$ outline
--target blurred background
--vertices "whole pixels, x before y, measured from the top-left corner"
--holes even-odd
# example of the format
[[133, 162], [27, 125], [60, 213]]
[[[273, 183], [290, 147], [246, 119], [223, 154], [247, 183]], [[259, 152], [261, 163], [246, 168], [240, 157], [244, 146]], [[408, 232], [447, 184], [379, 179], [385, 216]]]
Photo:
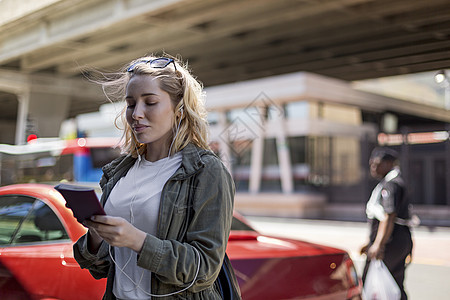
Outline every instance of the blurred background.
[[91, 68], [106, 72], [114, 72], [133, 59], [149, 54], [168, 54], [183, 58], [204, 85], [211, 129], [210, 136], [211, 148], [220, 155], [234, 177], [237, 189], [236, 209], [245, 215], [352, 221], [365, 221], [365, 204], [376, 182], [369, 175], [368, 160], [371, 149], [380, 145], [391, 147], [401, 154], [401, 165], [415, 211], [426, 226], [450, 226], [450, 87], [448, 78], [450, 65], [450, 8], [448, 0], [280, 0], [210, 0], [151, 0], [38, 0], [0, 0], [0, 185], [22, 182], [54, 182], [59, 181], [98, 182], [101, 175], [100, 167], [118, 155], [120, 133], [114, 125], [114, 119], [123, 107], [123, 103], [109, 103], [99, 86], [87, 80]]

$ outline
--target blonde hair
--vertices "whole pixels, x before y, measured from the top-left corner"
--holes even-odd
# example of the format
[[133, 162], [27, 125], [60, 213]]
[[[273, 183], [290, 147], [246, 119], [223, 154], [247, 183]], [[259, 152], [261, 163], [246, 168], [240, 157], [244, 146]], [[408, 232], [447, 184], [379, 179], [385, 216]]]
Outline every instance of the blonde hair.
[[[174, 110], [172, 138], [169, 139], [172, 146], [170, 156], [183, 149], [187, 144], [192, 143], [201, 148], [205, 149], [209, 149], [208, 140], [208, 129], [207, 114], [204, 102], [205, 98], [202, 84], [194, 78], [187, 66], [187, 64], [183, 64], [181, 60], [167, 55], [161, 56], [154, 56], [152, 55], [139, 58], [134, 60], [122, 68], [119, 73], [106, 75], [102, 74], [103, 78], [95, 81], [101, 83], [104, 93], [110, 101], [121, 101], [125, 102], [125, 94], [128, 83], [133, 76], [140, 75], [147, 75], [155, 77], [158, 81], [161, 89], [169, 94]], [[122, 152], [130, 154], [134, 157], [145, 154], [146, 150], [146, 145], [138, 142], [130, 126], [126, 120], [126, 106], [125, 106], [116, 118], [115, 124], [117, 128], [123, 129], [121, 144]], [[165, 68], [154, 68], [145, 62], [162, 57], [174, 59], [174, 63], [169, 63]], [[121, 120], [124, 128], [118, 126], [118, 120]], [[133, 70], [128, 72], [128, 68], [134, 65]], [[180, 108], [184, 110], [180, 115]], [[175, 132], [179, 124], [178, 133]]]

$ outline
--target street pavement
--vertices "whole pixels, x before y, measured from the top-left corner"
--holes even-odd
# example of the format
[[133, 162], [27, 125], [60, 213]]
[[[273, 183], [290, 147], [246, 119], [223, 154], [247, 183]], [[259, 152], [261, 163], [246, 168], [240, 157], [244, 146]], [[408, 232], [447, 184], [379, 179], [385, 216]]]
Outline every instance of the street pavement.
[[[405, 287], [410, 300], [450, 300], [450, 227], [429, 227], [419, 226], [414, 228], [412, 232], [414, 244], [413, 255], [413, 260], [406, 272]], [[366, 258], [359, 254], [359, 249], [367, 242], [369, 229], [366, 223], [317, 220], [308, 220], [288, 218], [278, 218], [246, 216], [253, 227], [261, 233], [275, 236], [292, 238], [327, 245], [345, 250], [349, 253], [360, 275]]]

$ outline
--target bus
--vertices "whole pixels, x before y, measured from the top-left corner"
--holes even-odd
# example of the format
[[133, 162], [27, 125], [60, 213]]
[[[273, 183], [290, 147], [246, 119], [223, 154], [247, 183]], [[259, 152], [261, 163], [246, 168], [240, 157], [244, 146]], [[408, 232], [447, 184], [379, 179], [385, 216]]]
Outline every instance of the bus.
[[102, 174], [101, 167], [120, 155], [119, 138], [109, 137], [99, 137], [97, 138], [79, 138], [68, 140], [64, 140], [56, 138], [43, 138], [35, 139], [24, 145], [14, 145], [0, 144], [0, 186], [18, 183], [52, 183], [64, 181], [73, 182], [98, 183]]

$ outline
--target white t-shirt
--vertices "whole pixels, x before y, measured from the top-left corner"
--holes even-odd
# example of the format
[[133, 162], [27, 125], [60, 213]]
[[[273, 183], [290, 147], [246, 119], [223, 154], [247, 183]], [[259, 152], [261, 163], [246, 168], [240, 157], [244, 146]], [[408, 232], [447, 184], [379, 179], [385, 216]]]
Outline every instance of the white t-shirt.
[[[114, 187], [110, 194], [105, 206], [105, 211], [108, 215], [122, 217], [131, 223], [137, 228], [149, 234], [156, 235], [161, 193], [164, 185], [180, 166], [182, 157], [181, 152], [179, 152], [169, 158], [165, 158], [154, 162], [150, 162], [142, 158], [141, 162], [138, 159], [125, 176], [120, 179]], [[151, 272], [137, 266], [137, 253], [130, 249], [125, 247], [117, 247], [114, 249], [115, 271], [115, 277], [113, 291], [114, 295], [120, 299], [150, 299], [151, 287]], [[130, 279], [134, 280], [134, 284]]]

